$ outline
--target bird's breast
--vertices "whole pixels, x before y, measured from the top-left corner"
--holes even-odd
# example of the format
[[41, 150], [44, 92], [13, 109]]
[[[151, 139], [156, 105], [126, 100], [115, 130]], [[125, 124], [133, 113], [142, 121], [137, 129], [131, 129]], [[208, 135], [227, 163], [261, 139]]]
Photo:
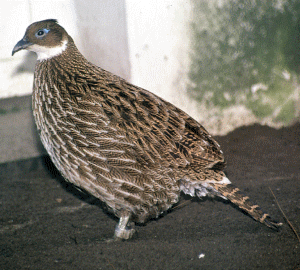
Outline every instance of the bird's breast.
[[179, 187], [173, 177], [171, 168], [163, 170], [160, 166], [153, 168], [154, 161], [137, 146], [134, 139], [129, 137], [125, 130], [118, 128], [115, 122], [105, 110], [100, 101], [96, 98], [70, 96], [66, 89], [61, 89], [58, 84], [53, 83], [53, 78], [40, 80], [41, 76], [36, 76], [34, 84], [33, 99], [33, 111], [35, 120], [40, 133], [41, 140], [52, 160], [65, 179], [87, 191], [105, 202], [113, 209], [127, 208], [134, 212], [141, 212], [140, 216], [146, 218], [146, 212], [156, 216], [176, 202], [179, 196]]

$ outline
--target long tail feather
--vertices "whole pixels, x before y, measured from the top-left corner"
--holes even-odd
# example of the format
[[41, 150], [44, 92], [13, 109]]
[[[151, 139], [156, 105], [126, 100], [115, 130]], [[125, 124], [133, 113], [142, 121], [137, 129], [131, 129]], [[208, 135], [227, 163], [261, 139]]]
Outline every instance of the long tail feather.
[[263, 212], [258, 205], [255, 204], [250, 201], [248, 196], [243, 195], [241, 191], [238, 188], [231, 184], [226, 185], [222, 184], [213, 184], [213, 187], [220, 193], [234, 204], [247, 213], [254, 219], [267, 226], [274, 230], [278, 230], [282, 223], [277, 222], [271, 218], [268, 214]]

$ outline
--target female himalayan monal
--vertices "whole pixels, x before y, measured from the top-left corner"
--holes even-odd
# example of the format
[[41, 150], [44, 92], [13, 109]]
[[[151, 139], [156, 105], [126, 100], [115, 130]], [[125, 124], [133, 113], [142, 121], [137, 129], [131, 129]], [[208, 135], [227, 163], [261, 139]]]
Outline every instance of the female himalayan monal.
[[33, 98], [33, 113], [41, 140], [51, 159], [65, 179], [65, 180], [86, 191], [105, 203], [110, 211], [120, 218], [115, 230], [114, 239], [130, 239], [135, 232], [134, 222], [143, 223], [152, 218], [156, 218], [177, 203], [182, 192], [193, 197], [218, 196], [236, 205], [256, 220], [274, 229], [281, 225], [264, 213], [235, 187], [225, 175], [223, 171], [225, 164], [224, 157], [219, 145], [205, 129], [195, 120], [177, 107], [148, 91], [131, 84], [125, 80], [91, 63], [81, 54], [68, 34], [55, 20], [51, 19], [33, 23], [27, 29], [24, 37], [14, 47], [12, 54], [23, 49], [36, 52], [38, 56], [34, 75]]

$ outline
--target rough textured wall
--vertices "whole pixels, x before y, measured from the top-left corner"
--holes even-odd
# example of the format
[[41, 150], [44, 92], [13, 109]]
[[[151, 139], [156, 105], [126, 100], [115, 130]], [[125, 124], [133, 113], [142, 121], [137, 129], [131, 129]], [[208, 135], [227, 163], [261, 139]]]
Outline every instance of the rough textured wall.
[[193, 0], [193, 21], [191, 25], [192, 44], [191, 51], [191, 66], [189, 75], [190, 83], [188, 90], [190, 95], [199, 102], [202, 112], [199, 120], [214, 133], [223, 134], [237, 126], [258, 122], [278, 127], [283, 125], [287, 125], [299, 119], [299, 107], [300, 36], [300, 2], [295, 0], [269, 1], [249, 0], [199, 1]]

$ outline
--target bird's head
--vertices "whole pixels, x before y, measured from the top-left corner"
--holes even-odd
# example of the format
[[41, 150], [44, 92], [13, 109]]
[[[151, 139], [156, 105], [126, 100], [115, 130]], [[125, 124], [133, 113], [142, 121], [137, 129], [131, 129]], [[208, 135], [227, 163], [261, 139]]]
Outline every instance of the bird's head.
[[26, 30], [24, 37], [17, 43], [13, 49], [12, 54], [13, 55], [17, 52], [24, 49], [31, 51], [36, 52], [38, 56], [38, 60], [45, 60], [60, 54], [66, 49], [69, 38], [67, 33], [57, 22], [57, 20], [51, 19], [40, 21], [31, 24]]

